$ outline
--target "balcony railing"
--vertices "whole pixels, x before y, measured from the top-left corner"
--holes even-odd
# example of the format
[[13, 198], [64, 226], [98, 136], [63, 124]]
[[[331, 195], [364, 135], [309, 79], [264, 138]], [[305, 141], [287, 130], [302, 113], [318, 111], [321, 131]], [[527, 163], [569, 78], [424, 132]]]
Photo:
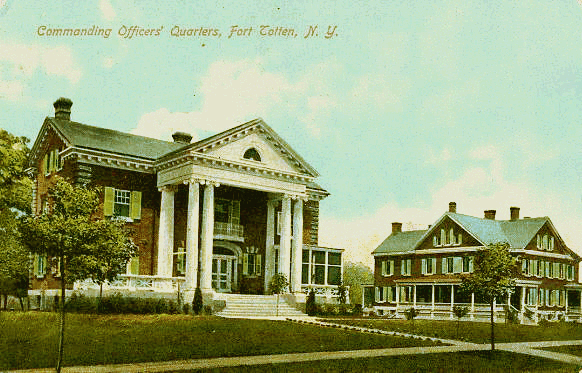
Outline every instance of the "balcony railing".
[[243, 242], [244, 240], [244, 229], [242, 225], [227, 223], [219, 222], [215, 222], [214, 227], [214, 239], [223, 239], [227, 240]]

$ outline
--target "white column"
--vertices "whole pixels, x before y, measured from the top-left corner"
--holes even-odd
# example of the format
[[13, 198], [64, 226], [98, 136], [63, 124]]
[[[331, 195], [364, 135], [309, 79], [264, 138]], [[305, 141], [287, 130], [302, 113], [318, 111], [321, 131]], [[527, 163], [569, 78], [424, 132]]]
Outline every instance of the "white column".
[[413, 307], [416, 308], [417, 304], [416, 306], [417, 300], [417, 289], [416, 284], [414, 284], [414, 288], [413, 301]]
[[200, 260], [200, 286], [202, 291], [208, 292], [212, 290], [212, 262], [213, 246], [214, 224], [214, 184], [207, 181], [204, 189], [201, 239]]
[[474, 319], [475, 307], [475, 294], [473, 293], [471, 293], [471, 313], [470, 318], [473, 319]]
[[188, 205], [186, 241], [186, 280], [185, 285], [186, 289], [195, 289], [198, 284], [198, 265], [199, 259], [198, 255], [199, 245], [199, 190], [200, 190], [198, 181], [192, 180], [189, 182]]
[[298, 199], [294, 201], [293, 208], [293, 237], [291, 278], [290, 282], [291, 284], [292, 292], [299, 293], [301, 292], [302, 264], [303, 234], [303, 199]]
[[172, 186], [166, 186], [161, 189], [161, 200], [159, 226], [158, 242], [157, 271], [157, 276], [171, 277], [172, 275], [173, 254], [174, 242], [174, 190]]
[[454, 317], [453, 309], [454, 305], [454, 285], [451, 285], [451, 291], [450, 312], [451, 310], [450, 318], [453, 319]]
[[400, 301], [400, 287], [397, 283], [396, 285], [396, 306], [395, 313], [398, 314], [398, 310]]
[[565, 287], [564, 293], [565, 297], [565, 313], [567, 316], [568, 310], [568, 291]]
[[286, 195], [282, 197], [282, 217], [280, 245], [280, 249], [279, 272], [285, 275], [288, 280], [290, 279], [290, 267], [291, 232], [291, 201], [290, 196]]
[[275, 261], [279, 259], [275, 257], [274, 241], [275, 239], [275, 200], [269, 199], [267, 202], [267, 218], [266, 243], [265, 262], [264, 283], [265, 295], [269, 290], [269, 284], [274, 273], [275, 267]]
[[431, 318], [434, 317], [435, 303], [435, 285], [433, 284], [430, 286], [432, 287], [431, 298]]

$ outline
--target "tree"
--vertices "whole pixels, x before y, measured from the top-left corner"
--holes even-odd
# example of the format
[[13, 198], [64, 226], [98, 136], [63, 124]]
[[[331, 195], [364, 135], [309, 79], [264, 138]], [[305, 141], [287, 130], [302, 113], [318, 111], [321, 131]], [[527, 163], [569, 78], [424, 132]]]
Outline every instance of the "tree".
[[466, 306], [455, 305], [453, 308], [453, 312], [457, 318], [457, 332], [456, 334], [458, 339], [458, 337], [460, 324], [460, 320], [469, 313], [469, 308]]
[[310, 316], [315, 316], [317, 312], [316, 296], [315, 291], [314, 289], [310, 289], [308, 296], [306, 300], [306, 313]]
[[17, 220], [19, 216], [31, 212], [31, 181], [26, 173], [27, 162], [29, 151], [27, 144], [28, 138], [15, 136], [0, 128], [0, 294], [4, 299], [4, 306], [6, 310], [8, 295], [18, 296], [22, 310], [24, 306], [22, 299], [27, 295], [29, 262], [26, 248], [21, 245], [19, 238]]
[[491, 332], [491, 349], [495, 350], [494, 331], [494, 302], [496, 298], [499, 298], [507, 294], [509, 290], [515, 286], [515, 278], [518, 273], [518, 258], [512, 256], [509, 250], [509, 244], [505, 243], [490, 244], [486, 249], [478, 250], [474, 258], [474, 271], [471, 275], [463, 276], [461, 286], [462, 290], [475, 293], [483, 297], [490, 304], [491, 316], [490, 314]]
[[199, 287], [196, 287], [193, 299], [192, 308], [193, 312], [198, 316], [201, 312], [203, 308], [203, 298], [201, 290]]
[[287, 290], [289, 285], [289, 281], [283, 273], [276, 273], [272, 278], [269, 285], [269, 289], [272, 294], [276, 294], [277, 296], [276, 314], [278, 317], [279, 299], [279, 295]]
[[[48, 209], [42, 215], [24, 217], [20, 226], [22, 236], [27, 238], [24, 242], [30, 252], [56, 258], [60, 266], [61, 295], [60, 300], [60, 329], [59, 348], [56, 371], [60, 372], [62, 367], [65, 323], [65, 291], [67, 286], [76, 280], [83, 279], [87, 276], [90, 270], [103, 266], [106, 261], [104, 257], [110, 252], [130, 253], [132, 245], [120, 225], [114, 222], [106, 222], [96, 218], [100, 192], [96, 189], [83, 186], [74, 186], [58, 176], [55, 184], [49, 188], [48, 201]], [[114, 269], [121, 269], [120, 265], [102, 269], [101, 274], [95, 274], [95, 278], [103, 278], [112, 274]]]
[[344, 266], [343, 279], [343, 284], [349, 287], [349, 298], [351, 304], [358, 304], [362, 303], [362, 293], [363, 291], [362, 284], [373, 284], [373, 272], [369, 267], [362, 263], [358, 263], [346, 262]]

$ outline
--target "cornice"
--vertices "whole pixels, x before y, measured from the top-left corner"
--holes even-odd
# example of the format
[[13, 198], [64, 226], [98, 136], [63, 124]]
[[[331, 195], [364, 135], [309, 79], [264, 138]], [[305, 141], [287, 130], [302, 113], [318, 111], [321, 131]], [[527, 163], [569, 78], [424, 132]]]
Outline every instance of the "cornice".
[[82, 162], [102, 166], [141, 172], [152, 174], [156, 172], [154, 165], [154, 161], [107, 152], [100, 151], [75, 147], [69, 147], [60, 153], [60, 154], [63, 159], [74, 158]]

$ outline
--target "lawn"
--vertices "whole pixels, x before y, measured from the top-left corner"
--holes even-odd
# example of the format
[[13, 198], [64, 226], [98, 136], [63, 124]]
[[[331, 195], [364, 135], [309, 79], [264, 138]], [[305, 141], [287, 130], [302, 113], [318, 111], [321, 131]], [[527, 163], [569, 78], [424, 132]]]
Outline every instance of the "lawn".
[[[67, 318], [65, 346], [65, 366], [159, 361], [226, 356], [242, 356], [286, 353], [419, 346], [434, 345], [432, 342], [400, 337], [392, 337], [279, 321], [222, 319], [217, 317], [195, 317], [183, 315], [120, 315], [108, 316], [77, 314], [68, 314]], [[45, 367], [54, 366], [58, 340], [58, 315], [53, 313], [35, 312], [0, 312], [0, 370]]]
[[245, 366], [194, 371], [207, 373], [212, 372], [236, 373], [249, 372], [254, 373], [265, 372], [286, 372], [291, 373], [298, 372], [397, 372], [426, 372], [467, 373], [471, 372], [504, 373], [508, 372], [567, 373], [577, 373], [580, 369], [572, 365], [521, 354], [515, 354], [503, 351], [480, 351], [476, 352], [444, 353], [419, 355], [410, 355], [399, 357], [386, 357], [361, 359], [328, 360], [305, 363], [279, 364], [256, 366]]
[[[480, 322], [461, 321], [458, 325], [456, 321], [428, 320], [418, 319], [413, 322], [408, 320], [364, 319], [326, 319], [324, 321], [373, 328], [390, 331], [398, 331], [433, 337], [437, 336], [441, 338], [463, 340], [476, 343], [490, 343], [490, 323]], [[495, 341], [499, 343], [556, 340], [573, 340], [582, 339], [582, 324], [575, 323], [556, 322], [542, 326], [496, 323], [495, 328]]]

